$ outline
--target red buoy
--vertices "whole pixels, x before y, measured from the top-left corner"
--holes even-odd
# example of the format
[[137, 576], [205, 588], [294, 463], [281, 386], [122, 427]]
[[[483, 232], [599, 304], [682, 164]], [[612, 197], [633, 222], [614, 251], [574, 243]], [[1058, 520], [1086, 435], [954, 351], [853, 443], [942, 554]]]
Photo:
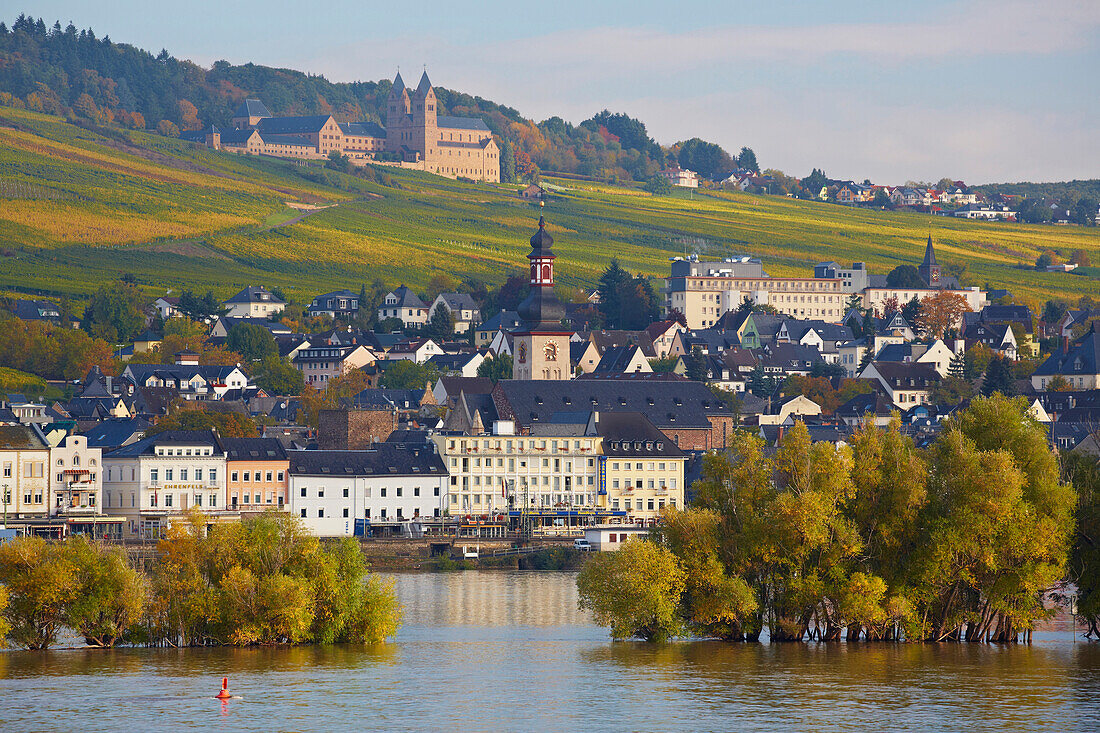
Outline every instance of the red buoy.
[[222, 685], [222, 689], [216, 697], [216, 699], [221, 699], [223, 700], [228, 699], [231, 697], [230, 693], [228, 689], [228, 677], [223, 677]]

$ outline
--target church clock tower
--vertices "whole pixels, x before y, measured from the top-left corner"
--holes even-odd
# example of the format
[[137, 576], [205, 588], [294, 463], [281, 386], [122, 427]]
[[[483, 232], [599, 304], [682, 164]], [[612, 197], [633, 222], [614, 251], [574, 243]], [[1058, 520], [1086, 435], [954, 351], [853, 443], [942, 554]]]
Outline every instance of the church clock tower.
[[564, 308], [554, 293], [553, 263], [555, 256], [552, 250], [553, 239], [545, 229], [545, 220], [540, 216], [538, 231], [530, 239], [532, 250], [528, 257], [530, 264], [530, 293], [518, 308], [518, 315], [523, 321], [523, 326], [513, 334], [513, 380], [569, 380], [571, 375], [569, 343], [572, 332], [562, 327], [561, 321], [565, 313]]

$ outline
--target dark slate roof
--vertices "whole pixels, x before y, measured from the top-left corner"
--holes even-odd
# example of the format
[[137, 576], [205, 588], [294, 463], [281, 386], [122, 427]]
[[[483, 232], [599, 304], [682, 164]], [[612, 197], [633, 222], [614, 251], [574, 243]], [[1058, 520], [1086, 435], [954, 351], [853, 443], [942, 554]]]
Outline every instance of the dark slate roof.
[[125, 458], [153, 454], [156, 447], [162, 445], [204, 445], [213, 447], [215, 455], [222, 455], [222, 450], [214, 432], [205, 430], [187, 431], [168, 431], [144, 438], [134, 443], [119, 448], [111, 452], [110, 456], [114, 458]]
[[288, 117], [270, 117], [260, 120], [257, 127], [266, 141], [268, 134], [276, 135], [317, 133], [331, 117], [331, 115], [314, 115], [312, 116]]
[[760, 364], [764, 366], [774, 367], [792, 371], [800, 371], [811, 369], [814, 363], [823, 360], [817, 347], [791, 343], [776, 343], [765, 348], [754, 352]]
[[342, 132], [346, 135], [362, 136], [380, 138], [386, 137], [386, 130], [376, 123], [367, 121], [359, 123], [339, 123]]
[[895, 409], [891, 401], [879, 392], [875, 391], [870, 393], [857, 395], [836, 409], [834, 414], [838, 417], [850, 417], [861, 418], [868, 413], [876, 415], [888, 415]]
[[519, 426], [527, 427], [536, 422], [547, 422], [555, 412], [583, 410], [603, 412], [640, 412], [659, 428], [710, 428], [709, 416], [727, 416], [731, 414], [704, 384], [683, 380], [586, 379], [575, 381], [531, 381], [509, 380], [498, 382], [494, 395], [504, 419], [510, 419], [504, 412], [510, 412]]
[[218, 438], [228, 460], [287, 460], [287, 453], [280, 441], [274, 438]]
[[396, 305], [383, 305], [379, 307], [420, 308], [426, 308], [427, 306], [414, 292], [405, 285], [399, 287], [391, 293], [396, 296], [398, 301]]
[[199, 143], [205, 142], [206, 134], [207, 134], [205, 130], [190, 130], [186, 131], [182, 131], [179, 136], [179, 139], [185, 141]]
[[279, 304], [284, 304], [286, 303], [261, 286], [248, 286], [224, 302], [227, 303], [240, 303], [267, 302]]
[[139, 418], [130, 419], [115, 419], [102, 421], [82, 433], [88, 438], [88, 446], [106, 449], [117, 448], [130, 440], [136, 435], [140, 437], [151, 425], [149, 421]]
[[853, 333], [849, 327], [841, 324], [830, 323], [820, 320], [796, 320], [792, 319], [783, 322], [780, 327], [784, 327], [792, 340], [796, 342], [800, 340], [811, 330], [815, 331], [825, 342], [844, 342], [852, 339]]
[[880, 376], [895, 389], [904, 389], [925, 388], [936, 382], [940, 381], [940, 376], [932, 364], [911, 362], [907, 363], [874, 361], [872, 363]]
[[418, 409], [424, 396], [425, 389], [365, 389], [354, 397], [354, 406], [363, 409], [394, 407], [407, 410]]
[[494, 332], [501, 330], [508, 332], [515, 330], [521, 327], [523, 323], [515, 311], [505, 310], [494, 315], [477, 327], [476, 331], [485, 331]]
[[291, 473], [297, 475], [323, 476], [330, 475], [357, 476], [411, 476], [420, 475], [437, 476], [446, 474], [446, 469], [442, 460], [431, 445], [421, 447], [403, 443], [381, 443], [371, 450], [355, 451], [320, 450], [288, 451]]
[[256, 132], [252, 129], [245, 129], [241, 130], [227, 130], [220, 133], [220, 142], [224, 145], [244, 145]]
[[274, 134], [266, 132], [261, 132], [261, 137], [264, 143], [312, 148], [314, 145], [307, 139], [291, 135]]
[[468, 310], [475, 311], [480, 308], [470, 295], [465, 293], [441, 293], [439, 296], [447, 305], [450, 310]]
[[623, 457], [647, 457], [678, 458], [686, 456], [684, 452], [643, 414], [638, 412], [600, 412], [596, 418], [595, 433], [603, 438], [603, 451], [608, 458]]
[[139, 386], [144, 386], [144, 382], [152, 375], [162, 379], [182, 380], [186, 381], [198, 375], [208, 382], [224, 383], [225, 378], [238, 367], [234, 366], [212, 365], [141, 364], [128, 364], [125, 371], [132, 375], [134, 382]]
[[244, 99], [240, 105], [234, 113], [232, 117], [271, 117], [271, 114], [263, 103], [257, 99]]
[[12, 305], [12, 311], [15, 316], [22, 320], [55, 320], [59, 319], [60, 315], [57, 305], [49, 301], [39, 300], [15, 300]]
[[640, 347], [634, 344], [623, 346], [614, 346], [607, 349], [603, 354], [599, 362], [593, 370], [593, 374], [618, 373], [625, 373], [636, 352], [640, 351]]
[[461, 391], [468, 395], [477, 394], [490, 394], [493, 389], [493, 383], [489, 378], [481, 377], [457, 377], [445, 376], [440, 378], [444, 389], [448, 397], [456, 396]]
[[490, 130], [483, 120], [479, 118], [474, 118], [439, 116], [437, 119], [437, 127], [443, 129], [456, 129], [477, 131], [490, 133]]
[[1079, 342], [1071, 347], [1067, 353], [1058, 352], [1052, 355], [1035, 370], [1034, 375], [1047, 376], [1058, 374], [1066, 376], [1100, 375], [1100, 335], [1094, 330], [1088, 334]]

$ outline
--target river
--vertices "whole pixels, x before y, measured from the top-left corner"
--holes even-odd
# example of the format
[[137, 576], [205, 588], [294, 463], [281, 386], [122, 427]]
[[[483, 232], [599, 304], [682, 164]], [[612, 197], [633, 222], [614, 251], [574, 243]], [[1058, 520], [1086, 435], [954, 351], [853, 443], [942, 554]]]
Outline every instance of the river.
[[[397, 590], [407, 616], [395, 641], [380, 648], [338, 647], [171, 650], [127, 649], [0, 653], [0, 731], [109, 730], [356, 731], [847, 731], [851, 730], [968, 731], [1100, 731], [1100, 644], [1073, 639], [1064, 623], [1036, 634], [1032, 646], [861, 644], [728, 644], [700, 641], [657, 646], [614, 642], [578, 608], [572, 573], [472, 572], [397, 576]], [[213, 699], [225, 674], [237, 699], [222, 703]]]

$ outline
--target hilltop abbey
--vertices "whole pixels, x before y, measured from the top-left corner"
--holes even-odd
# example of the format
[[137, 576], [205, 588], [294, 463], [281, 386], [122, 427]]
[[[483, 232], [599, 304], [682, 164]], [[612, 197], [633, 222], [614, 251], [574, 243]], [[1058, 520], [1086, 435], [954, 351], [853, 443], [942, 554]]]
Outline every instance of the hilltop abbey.
[[385, 129], [374, 123], [340, 123], [331, 115], [274, 118], [260, 100], [246, 98], [233, 115], [231, 131], [211, 126], [203, 130], [184, 132], [181, 138], [226, 151], [289, 158], [324, 159], [334, 151], [347, 155], [354, 163], [385, 162], [456, 178], [460, 176], [482, 181], [499, 182], [499, 150], [489, 129], [481, 119], [438, 115], [436, 95], [425, 71], [416, 89], [408, 89], [398, 72], [387, 100]]

